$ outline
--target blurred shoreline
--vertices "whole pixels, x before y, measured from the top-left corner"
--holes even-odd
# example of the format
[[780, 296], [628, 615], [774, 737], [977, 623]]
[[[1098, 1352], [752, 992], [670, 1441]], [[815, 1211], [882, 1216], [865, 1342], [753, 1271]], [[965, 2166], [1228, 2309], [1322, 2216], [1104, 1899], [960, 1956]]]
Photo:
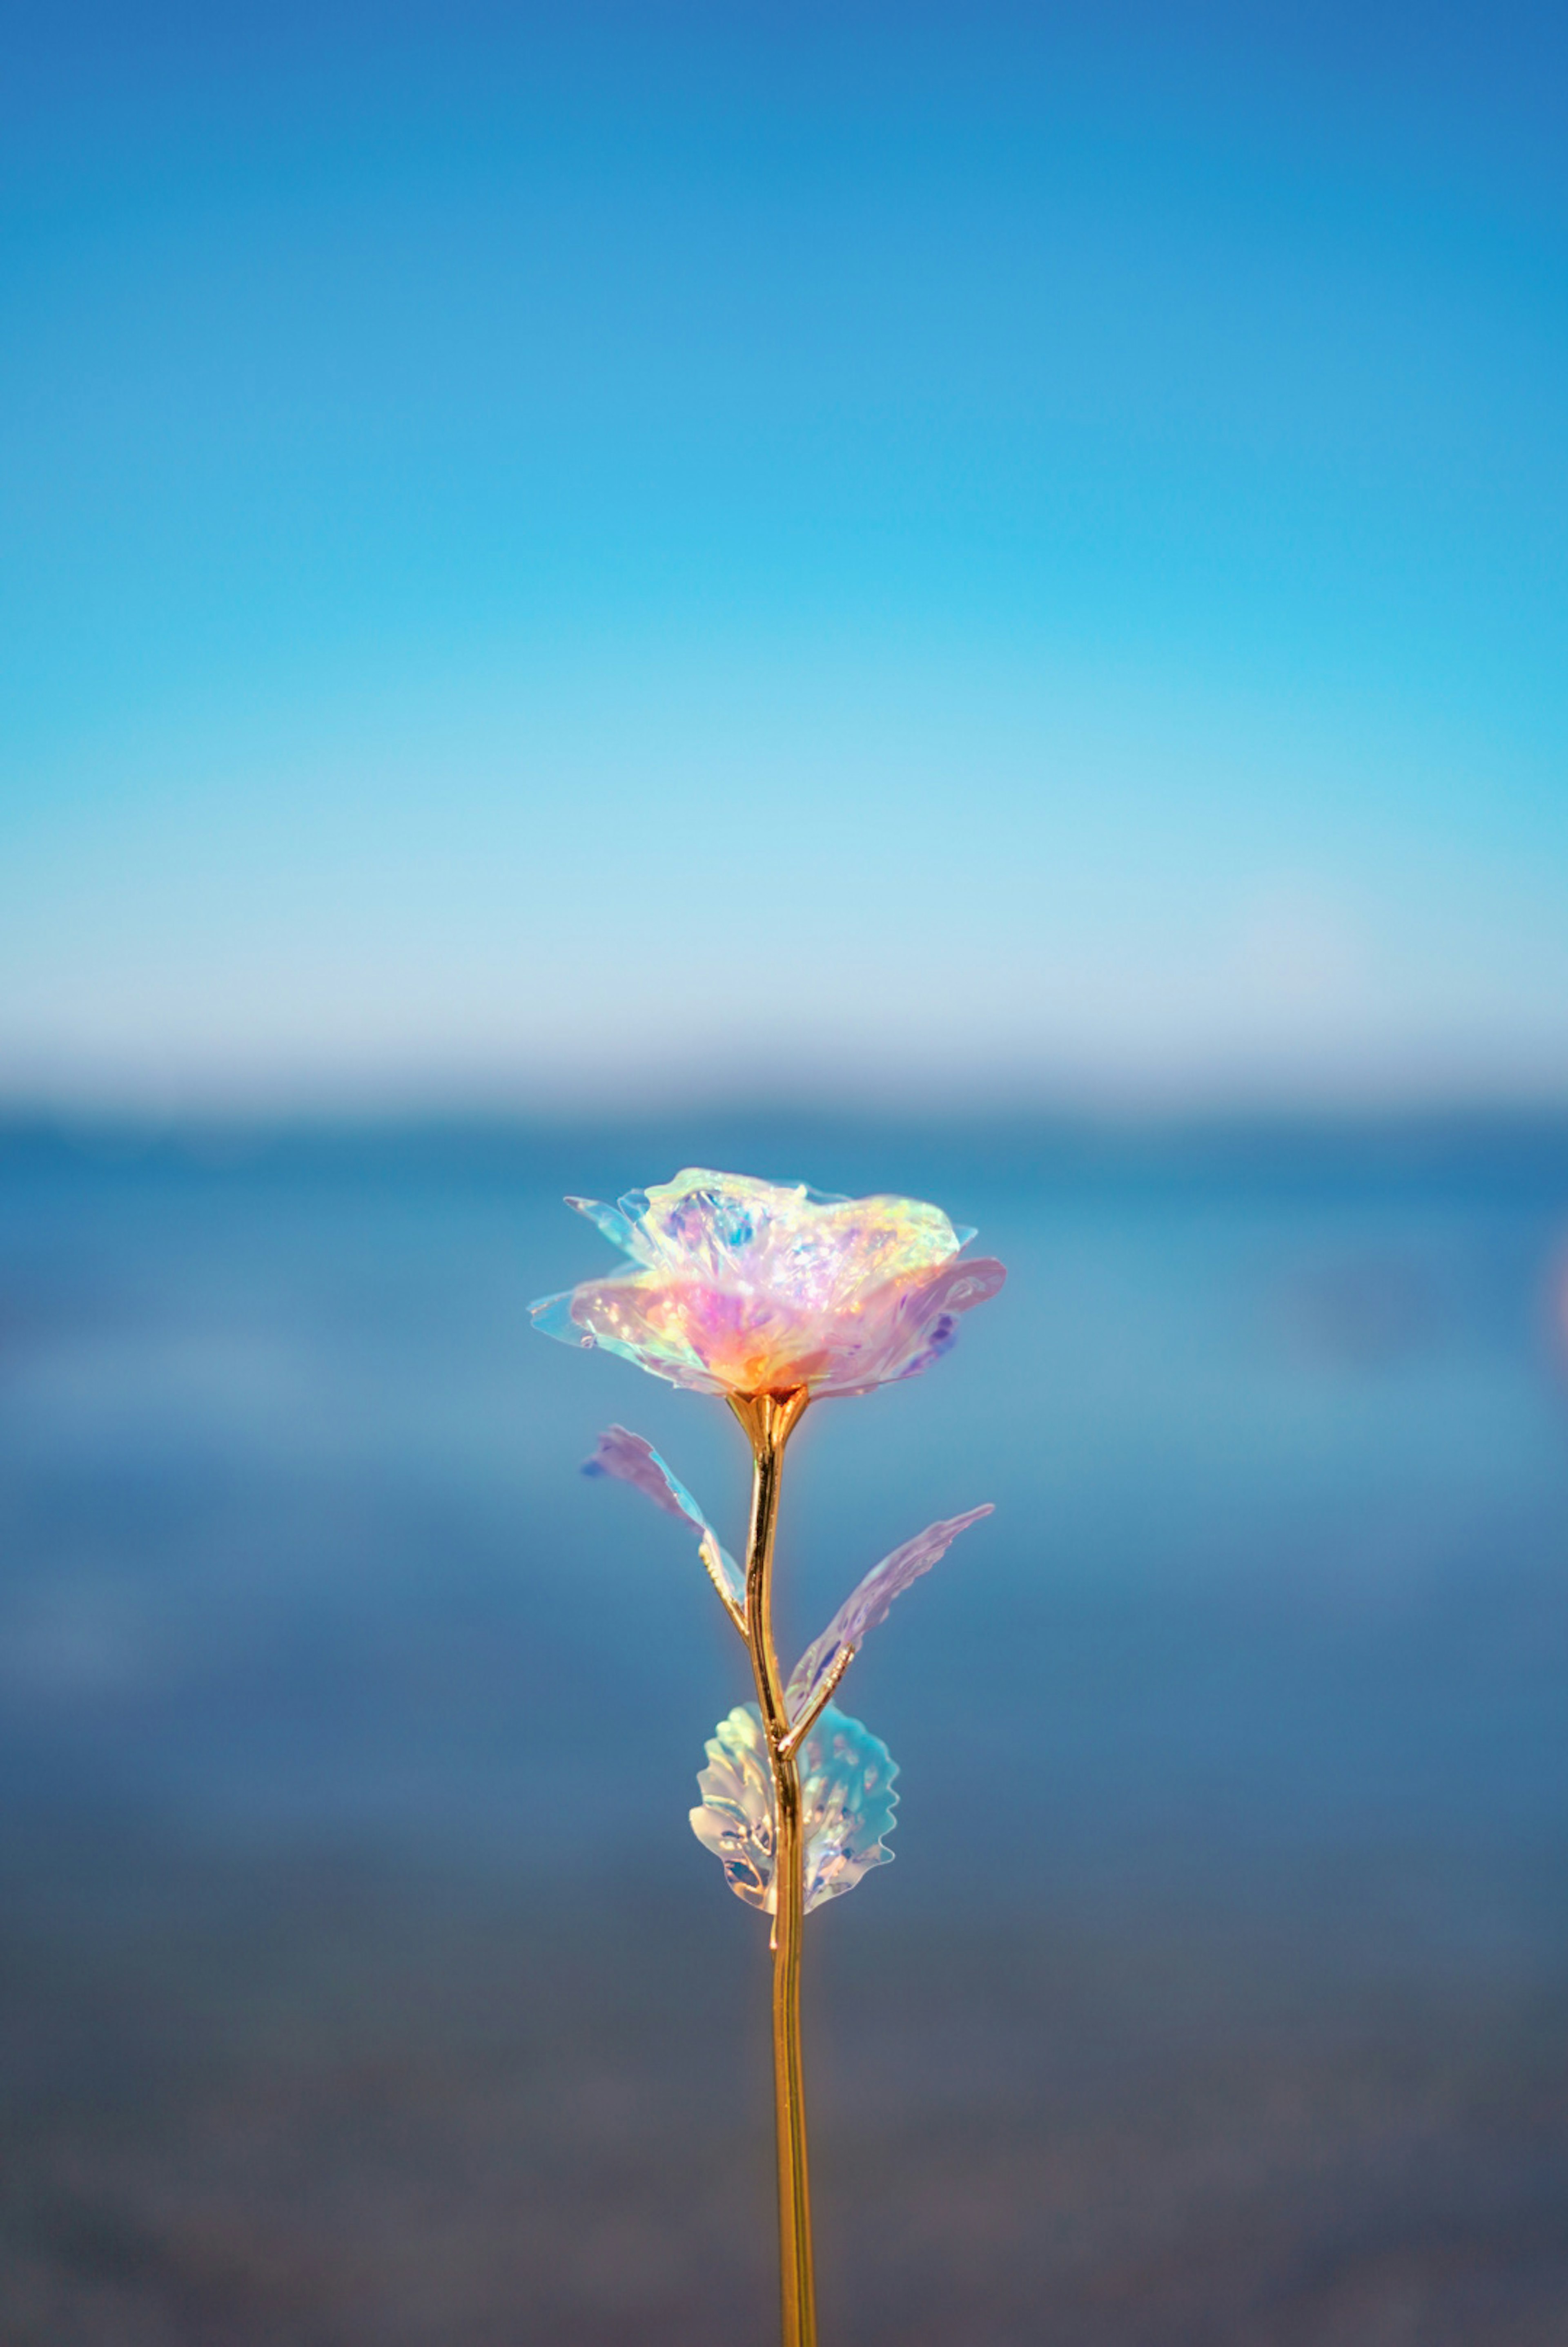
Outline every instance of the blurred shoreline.
[[901, 1604], [856, 1665], [849, 1697], [901, 1764], [897, 1864], [821, 1920], [810, 1987], [825, 2321], [876, 2347], [1556, 2347], [1568, 2301], [1568, 1393], [1559, 1307], [1568, 1223], [1568, 1120], [1545, 1116], [1114, 1125], [1045, 1120], [911, 1122], [720, 1114], [579, 1125], [504, 1122], [183, 1130], [15, 1119], [0, 1123], [0, 2028], [6, 2114], [0, 2273], [15, 2347], [763, 2346], [771, 2296], [759, 1942], [685, 1824], [704, 1735], [738, 1695], [732, 1639], [679, 1528], [574, 1471], [613, 1416], [647, 1431], [722, 1522], [743, 1506], [745, 1473], [722, 1411], [530, 1334], [527, 1300], [591, 1269], [603, 1243], [558, 1203], [709, 1161], [938, 1198], [1010, 1264], [1010, 1286], [934, 1375], [805, 1422], [780, 1543], [788, 1618], [803, 1642], [865, 1565], [922, 1522], [989, 1496], [998, 1511]]
[[[8, 2187], [0, 2224], [10, 2339], [36, 2347], [435, 2342], [478, 2347], [525, 2336], [563, 2347], [687, 2347], [706, 2338], [763, 2347], [771, 2326], [764, 1962], [745, 1914], [642, 1877], [555, 1900], [454, 1872], [335, 1862], [198, 1866], [164, 1856], [132, 1876], [9, 1902], [1, 1942]], [[1543, 2347], [1558, 2335], [1567, 2284], [1568, 1968], [1445, 1982], [1325, 1963], [1289, 1935], [1225, 1932], [1155, 1908], [1101, 1931], [1082, 1917], [834, 1917], [816, 1941], [809, 2006], [824, 2321], [875, 2347], [1059, 2339], [1074, 2347], [1448, 2340]]]

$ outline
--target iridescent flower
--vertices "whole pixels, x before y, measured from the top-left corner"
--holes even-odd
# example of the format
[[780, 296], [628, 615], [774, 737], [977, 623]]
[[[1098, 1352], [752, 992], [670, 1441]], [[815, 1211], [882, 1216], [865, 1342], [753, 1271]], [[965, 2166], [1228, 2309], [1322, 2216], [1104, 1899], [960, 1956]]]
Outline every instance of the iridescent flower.
[[918, 1373], [952, 1347], [958, 1315], [996, 1294], [1005, 1276], [1000, 1262], [961, 1255], [974, 1233], [960, 1231], [933, 1205], [889, 1194], [853, 1199], [699, 1169], [686, 1169], [667, 1184], [628, 1194], [616, 1206], [569, 1199], [631, 1258], [635, 1270], [583, 1284], [531, 1307], [540, 1329], [565, 1341], [602, 1347], [679, 1386], [722, 1395], [809, 1391], [813, 1398], [857, 1394]]
[[773, 2056], [778, 2134], [781, 2301], [784, 2347], [816, 2347], [800, 2027], [799, 1972], [803, 1917], [890, 1860], [897, 1770], [884, 1744], [831, 1700], [867, 1634], [990, 1505], [930, 1524], [868, 1572], [786, 1679], [779, 1663], [772, 1622], [773, 1556], [784, 1446], [814, 1398], [856, 1394], [920, 1372], [952, 1345], [957, 1315], [996, 1294], [1005, 1276], [1000, 1262], [962, 1256], [970, 1238], [933, 1205], [890, 1194], [854, 1199], [690, 1168], [669, 1183], [607, 1204], [572, 1199], [631, 1260], [632, 1269], [535, 1303], [533, 1317], [545, 1334], [618, 1353], [674, 1384], [724, 1397], [747, 1434], [753, 1454], [752, 1504], [743, 1566], [725, 1549], [695, 1498], [644, 1439], [617, 1425], [606, 1431], [585, 1471], [626, 1481], [697, 1532], [701, 1561], [749, 1659], [757, 1702], [734, 1706], [708, 1741], [691, 1825], [738, 1896], [773, 1918]]

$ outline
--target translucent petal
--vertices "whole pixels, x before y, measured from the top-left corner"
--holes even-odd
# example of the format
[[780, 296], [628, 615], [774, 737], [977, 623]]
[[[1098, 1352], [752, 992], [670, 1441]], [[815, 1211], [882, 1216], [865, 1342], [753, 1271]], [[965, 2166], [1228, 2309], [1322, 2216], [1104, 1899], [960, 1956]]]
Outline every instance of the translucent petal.
[[1005, 1276], [1000, 1264], [984, 1258], [951, 1264], [907, 1286], [889, 1282], [853, 1307], [805, 1318], [768, 1293], [636, 1274], [591, 1282], [531, 1307], [543, 1332], [582, 1345], [599, 1345], [678, 1385], [714, 1393], [785, 1390], [807, 1384], [820, 1397], [848, 1396], [918, 1374], [952, 1348], [958, 1314], [995, 1295]]
[[740, 1286], [809, 1313], [844, 1305], [852, 1296], [892, 1278], [908, 1277], [945, 1261], [957, 1252], [959, 1241], [942, 1211], [919, 1201], [883, 1195], [856, 1200], [699, 1168], [687, 1168], [666, 1184], [622, 1201], [624, 1211], [639, 1221], [652, 1262], [687, 1279], [724, 1287]]
[[596, 1340], [575, 1317], [578, 1290], [573, 1289], [537, 1300], [529, 1306], [530, 1315], [537, 1330], [562, 1341], [591, 1348]]
[[[828, 1705], [806, 1742], [800, 1758], [806, 1912], [852, 1889], [867, 1872], [893, 1857], [885, 1841], [895, 1824], [897, 1768], [883, 1744], [861, 1724]], [[731, 1889], [748, 1904], [774, 1912], [775, 1809], [760, 1712], [755, 1705], [738, 1706], [719, 1725], [706, 1747], [708, 1764], [697, 1778], [704, 1802], [689, 1813], [697, 1839], [719, 1859]]]
[[595, 1200], [569, 1195], [565, 1202], [595, 1224], [615, 1246], [639, 1261], [643, 1259], [636, 1230], [621, 1207], [612, 1206]]
[[584, 1284], [533, 1307], [542, 1330], [572, 1342], [600, 1344], [677, 1385], [716, 1393], [780, 1391], [808, 1385], [818, 1395], [848, 1395], [920, 1372], [952, 1347], [958, 1315], [996, 1293], [1005, 1275], [995, 1261], [958, 1259], [966, 1239], [936, 1206], [891, 1194], [852, 1199], [689, 1167], [670, 1183], [625, 1195], [615, 1208], [575, 1201], [639, 1267]]
[[891, 1553], [865, 1575], [820, 1635], [804, 1654], [792, 1673], [786, 1692], [786, 1706], [791, 1718], [800, 1717], [820, 1680], [842, 1646], [856, 1652], [868, 1631], [885, 1618], [895, 1600], [912, 1582], [931, 1570], [962, 1532], [994, 1511], [993, 1503], [984, 1503], [955, 1518], [936, 1522]]
[[699, 1553], [711, 1573], [715, 1569], [735, 1604], [744, 1607], [744, 1578], [738, 1565], [722, 1546], [692, 1496], [646, 1439], [615, 1424], [600, 1435], [595, 1454], [583, 1464], [582, 1471], [590, 1477], [607, 1476], [625, 1481], [644, 1493], [663, 1511], [684, 1519], [700, 1532]]
[[822, 1397], [847, 1397], [919, 1374], [951, 1349], [956, 1339], [956, 1316], [993, 1296], [1005, 1282], [1005, 1268], [994, 1258], [952, 1262], [913, 1285], [892, 1287], [868, 1299], [857, 1322], [832, 1330], [828, 1368], [812, 1380], [814, 1392]]
[[601, 1346], [675, 1383], [719, 1393], [727, 1390], [723, 1379], [710, 1371], [691, 1342], [690, 1329], [696, 1318], [681, 1296], [671, 1292], [669, 1284], [650, 1275], [632, 1275], [584, 1283], [565, 1296], [550, 1297], [530, 1307], [535, 1321], [544, 1333], [586, 1347]]

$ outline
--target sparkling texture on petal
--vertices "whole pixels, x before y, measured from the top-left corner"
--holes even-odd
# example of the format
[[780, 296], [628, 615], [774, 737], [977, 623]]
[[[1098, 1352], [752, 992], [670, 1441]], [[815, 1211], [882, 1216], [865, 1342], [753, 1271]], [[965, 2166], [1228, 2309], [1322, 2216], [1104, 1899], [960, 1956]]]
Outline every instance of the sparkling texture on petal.
[[961, 1532], [993, 1512], [993, 1503], [984, 1503], [952, 1519], [938, 1521], [894, 1550], [868, 1573], [797, 1665], [786, 1689], [786, 1706], [791, 1718], [799, 1717], [820, 1679], [842, 1646], [856, 1652], [867, 1633], [884, 1619], [895, 1600], [912, 1582], [932, 1569]]
[[784, 1391], [808, 1385], [815, 1395], [849, 1395], [919, 1373], [952, 1347], [957, 1316], [997, 1293], [1006, 1275], [993, 1259], [959, 1259], [967, 1239], [935, 1205], [891, 1195], [853, 1199], [699, 1169], [687, 1169], [668, 1184], [626, 1194], [615, 1207], [573, 1200], [630, 1258], [635, 1267], [543, 1300], [532, 1308], [540, 1329], [569, 1342], [600, 1345], [679, 1385], [713, 1393]]
[[590, 1477], [607, 1476], [622, 1481], [641, 1491], [664, 1512], [684, 1519], [700, 1532], [699, 1553], [710, 1573], [716, 1572], [736, 1604], [744, 1607], [744, 1577], [735, 1561], [722, 1546], [695, 1500], [646, 1439], [615, 1424], [600, 1435], [595, 1454], [584, 1463], [582, 1471]]
[[[885, 1746], [861, 1724], [828, 1705], [806, 1742], [800, 1758], [806, 1912], [854, 1888], [866, 1872], [892, 1860], [884, 1838], [893, 1830], [898, 1797], [891, 1788], [898, 1770]], [[704, 1803], [689, 1814], [696, 1837], [719, 1859], [730, 1887], [748, 1904], [774, 1912], [775, 1811], [761, 1715], [756, 1705], [743, 1705], [722, 1720], [706, 1747], [708, 1765], [697, 1777]]]

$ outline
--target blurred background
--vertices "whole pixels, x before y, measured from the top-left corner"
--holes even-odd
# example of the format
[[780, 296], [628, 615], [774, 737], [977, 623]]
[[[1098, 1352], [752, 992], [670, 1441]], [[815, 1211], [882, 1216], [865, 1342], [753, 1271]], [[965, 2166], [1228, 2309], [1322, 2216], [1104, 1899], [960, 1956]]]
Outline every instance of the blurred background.
[[693, 1163], [938, 1200], [1012, 1271], [935, 1375], [807, 1419], [786, 1508], [786, 1622], [802, 1645], [867, 1565], [932, 1517], [997, 1502], [859, 1660], [847, 1696], [901, 1763], [898, 1863], [813, 1923], [809, 2015], [824, 2339], [876, 2347], [1543, 2347], [1568, 2328], [1568, 38], [1524, 5], [12, 5], [0, 58], [0, 2339], [28, 2347], [759, 2347], [774, 2326], [764, 1937], [687, 1827], [705, 1736], [747, 1688], [683, 1530], [575, 1468], [613, 1419], [643, 1430], [738, 1537], [744, 1448], [722, 1409], [531, 1335], [525, 1305], [606, 1263], [561, 1194], [612, 1195]]

